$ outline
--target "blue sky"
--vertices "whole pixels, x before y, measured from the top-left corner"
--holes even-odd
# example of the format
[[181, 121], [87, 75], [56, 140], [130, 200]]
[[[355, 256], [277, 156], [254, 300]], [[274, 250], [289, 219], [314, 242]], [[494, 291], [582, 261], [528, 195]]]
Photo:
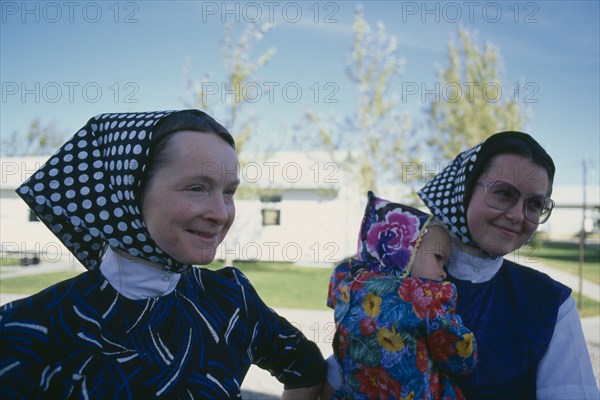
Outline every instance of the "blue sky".
[[[254, 104], [254, 110], [261, 115], [263, 133], [272, 137], [298, 123], [301, 113], [308, 109], [341, 117], [349, 114], [356, 101], [356, 88], [344, 75], [345, 62], [352, 43], [352, 25], [356, 2], [299, 2], [287, 1], [243, 2], [155, 1], [133, 2], [39, 2], [1, 1], [0, 68], [2, 88], [0, 129], [3, 138], [15, 131], [25, 133], [31, 120], [37, 117], [44, 123], [54, 122], [61, 130], [73, 133], [95, 114], [112, 111], [172, 109], [184, 107], [184, 64], [189, 59], [190, 77], [199, 80], [209, 71], [218, 86], [224, 78], [221, 49], [224, 22], [237, 19], [241, 24], [255, 20], [259, 13], [263, 22], [271, 17], [276, 24], [256, 49], [256, 55], [268, 48], [276, 48], [277, 52], [269, 63], [255, 75], [257, 82], [276, 82], [271, 101], [265, 95]], [[597, 183], [600, 153], [599, 99], [600, 85], [600, 7], [597, 1], [550, 1], [530, 2], [504, 1], [446, 2], [377, 1], [363, 3], [365, 18], [373, 26], [378, 19], [385, 24], [388, 33], [398, 38], [399, 53], [406, 61], [404, 74], [395, 84], [398, 89], [409, 83], [431, 90], [435, 85], [437, 67], [447, 64], [447, 42], [456, 35], [458, 24], [477, 33], [479, 42], [490, 41], [498, 47], [504, 62], [503, 77], [508, 86], [521, 85], [519, 94], [509, 91], [502, 95], [517, 96], [529, 109], [530, 117], [525, 130], [535, 136], [553, 156], [557, 165], [556, 184], [581, 184], [581, 160], [586, 157], [590, 163], [588, 182]], [[399, 105], [410, 112], [415, 123], [425, 123], [423, 93], [407, 96]], [[284, 88], [303, 90], [296, 103], [288, 100]], [[337, 103], [324, 101], [327, 94]]]

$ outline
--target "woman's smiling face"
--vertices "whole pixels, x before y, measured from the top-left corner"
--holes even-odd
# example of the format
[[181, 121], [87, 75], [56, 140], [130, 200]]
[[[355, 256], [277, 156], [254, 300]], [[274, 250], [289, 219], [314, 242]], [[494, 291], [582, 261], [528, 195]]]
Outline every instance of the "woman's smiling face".
[[224, 239], [235, 218], [235, 207], [233, 197], [239, 183], [238, 174], [238, 160], [234, 149], [220, 137], [213, 133], [189, 131], [179, 131], [169, 137], [165, 149], [165, 160], [152, 175], [145, 188], [142, 210], [144, 220], [151, 237], [162, 250], [181, 263], [188, 264], [206, 265], [214, 260], [217, 247]]
[[[474, 241], [485, 251], [490, 254], [501, 256], [505, 255], [523, 246], [537, 229], [539, 224], [528, 221], [524, 216], [524, 196], [537, 195], [546, 196], [549, 188], [549, 175], [543, 167], [534, 163], [528, 158], [518, 155], [506, 153], [498, 155], [491, 159], [489, 166], [479, 179], [473, 191], [467, 210], [467, 221], [469, 230]], [[497, 210], [487, 205], [485, 201], [485, 185], [495, 181], [504, 181], [516, 187], [523, 195], [514, 206], [506, 210]]]

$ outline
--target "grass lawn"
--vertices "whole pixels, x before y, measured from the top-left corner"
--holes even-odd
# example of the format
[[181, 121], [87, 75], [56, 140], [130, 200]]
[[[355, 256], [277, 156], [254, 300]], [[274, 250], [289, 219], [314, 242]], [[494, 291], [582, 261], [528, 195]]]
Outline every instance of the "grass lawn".
[[20, 263], [20, 258], [4, 256], [3, 256], [1, 257], [0, 258], [0, 267], [5, 266], [10, 266], [19, 265]]
[[0, 279], [0, 293], [15, 293], [19, 294], [21, 293], [32, 294], [36, 293], [53, 284], [73, 277], [79, 274], [81, 272], [55, 272], [51, 273], [10, 278]]
[[[327, 309], [326, 304], [327, 291], [331, 270], [327, 268], [318, 268], [302, 267], [287, 263], [240, 262], [235, 265], [247, 276], [262, 298], [269, 306], [276, 307], [311, 309]], [[35, 293], [57, 282], [76, 276], [79, 272], [55, 272], [52, 273], [14, 278], [0, 279], [0, 293]], [[207, 267], [213, 269], [222, 268], [222, 263], [216, 262]]]
[[[260, 295], [267, 304], [274, 307], [298, 308], [307, 309], [326, 309], [326, 298], [331, 268], [322, 268], [302, 267], [287, 263], [245, 262], [236, 262], [236, 267], [246, 274]], [[544, 263], [571, 273], [577, 274], [578, 268], [578, 243], [552, 242], [545, 241], [538, 246], [530, 246], [523, 248], [520, 252], [527, 252], [526, 257], [538, 257]], [[56, 272], [47, 274], [4, 279], [0, 279], [0, 292], [9, 293], [35, 293], [55, 283], [75, 276], [78, 272]], [[587, 245], [585, 255], [584, 274], [585, 278], [600, 284], [600, 248], [596, 245]], [[583, 297], [583, 307], [580, 313], [584, 316], [600, 315], [600, 304], [589, 298]], [[222, 267], [222, 262], [217, 261], [206, 268], [217, 269]], [[573, 293], [575, 300], [578, 294]]]
[[[234, 263], [250, 280], [263, 300], [270, 306], [277, 307], [311, 309], [327, 309], [326, 304], [327, 291], [331, 272], [330, 268], [322, 268], [302, 267], [287, 263], [239, 262]], [[221, 263], [214, 263], [209, 268], [221, 268]]]
[[[538, 257], [541, 261], [549, 266], [577, 275], [579, 270], [579, 248], [577, 243], [551, 241], [544, 241], [538, 246], [531, 246], [530, 257]], [[584, 254], [583, 274], [584, 278], [593, 282], [600, 284], [600, 247], [597, 243], [586, 244]]]
[[[582, 295], [582, 305], [579, 311], [580, 317], [582, 318], [600, 315], [600, 303], [588, 297]], [[578, 298], [578, 293], [574, 292], [572, 294], [577, 304]]]

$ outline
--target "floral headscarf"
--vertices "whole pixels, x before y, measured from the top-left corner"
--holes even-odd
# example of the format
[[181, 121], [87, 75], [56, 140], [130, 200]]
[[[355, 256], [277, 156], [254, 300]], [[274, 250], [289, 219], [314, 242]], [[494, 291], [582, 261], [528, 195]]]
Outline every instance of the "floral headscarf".
[[377, 197], [373, 192], [369, 191], [368, 200], [360, 230], [358, 248], [358, 259], [364, 263], [370, 272], [382, 272], [391, 273], [400, 277], [408, 276], [416, 251], [429, 223], [433, 216], [408, 206], [388, 201]]
[[166, 269], [180, 273], [191, 266], [180, 263], [160, 249], [152, 239], [143, 221], [138, 194], [145, 176], [154, 130], [167, 115], [186, 112], [194, 114], [207, 121], [207, 127], [216, 122], [209, 116], [198, 110], [169, 111], [104, 114], [94, 117], [57, 151], [45, 164], [17, 189], [18, 193], [40, 219], [86, 268], [95, 270], [99, 265], [107, 246], [124, 250], [133, 256], [164, 265]]
[[471, 236], [466, 219], [466, 212], [474, 185], [491, 158], [498, 154], [509, 153], [520, 154], [524, 147], [525, 151], [530, 154], [534, 161], [544, 166], [549, 175], [550, 187], [554, 176], [555, 167], [551, 158], [541, 146], [528, 134], [515, 131], [508, 131], [495, 134], [476, 146], [461, 153], [417, 193], [435, 216], [466, 244], [479, 248], [479, 246]]

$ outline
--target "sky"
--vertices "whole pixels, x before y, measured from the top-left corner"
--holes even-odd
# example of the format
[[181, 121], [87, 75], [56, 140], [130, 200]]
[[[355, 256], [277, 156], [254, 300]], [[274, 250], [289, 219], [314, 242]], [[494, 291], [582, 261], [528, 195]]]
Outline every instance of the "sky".
[[587, 164], [587, 183], [598, 184], [600, 155], [600, 6], [598, 1], [449, 1], [371, 1], [367, 2], [299, 1], [230, 2], [214, 1], [68, 1], [46, 2], [1, 1], [0, 50], [0, 78], [2, 86], [0, 109], [0, 133], [3, 139], [14, 132], [25, 134], [33, 118], [39, 118], [42, 124], [52, 123], [70, 136], [92, 116], [106, 112], [138, 111], [186, 108], [185, 67], [190, 79], [200, 81], [209, 73], [212, 100], [218, 101], [227, 95], [221, 49], [224, 27], [227, 22], [237, 22], [236, 32], [241, 32], [245, 23], [274, 22], [274, 26], [257, 45], [252, 55], [258, 56], [271, 47], [277, 51], [264, 67], [256, 71], [254, 85], [263, 91], [251, 106], [261, 119], [261, 133], [272, 140], [300, 123], [302, 114], [308, 110], [339, 118], [350, 115], [356, 105], [357, 88], [344, 74], [353, 37], [352, 28], [354, 11], [360, 3], [366, 20], [373, 28], [378, 20], [385, 24], [387, 34], [397, 37], [399, 54], [405, 59], [404, 72], [394, 84], [400, 96], [398, 106], [409, 112], [415, 125], [426, 124], [425, 108], [433, 95], [443, 99], [443, 90], [436, 90], [437, 70], [447, 64], [447, 45], [461, 26], [475, 33], [479, 43], [490, 42], [498, 47], [503, 61], [502, 76], [507, 88], [500, 96], [511, 96], [528, 110], [530, 116], [524, 130], [537, 138], [553, 157], [557, 166], [555, 185], [582, 184], [582, 162]]

